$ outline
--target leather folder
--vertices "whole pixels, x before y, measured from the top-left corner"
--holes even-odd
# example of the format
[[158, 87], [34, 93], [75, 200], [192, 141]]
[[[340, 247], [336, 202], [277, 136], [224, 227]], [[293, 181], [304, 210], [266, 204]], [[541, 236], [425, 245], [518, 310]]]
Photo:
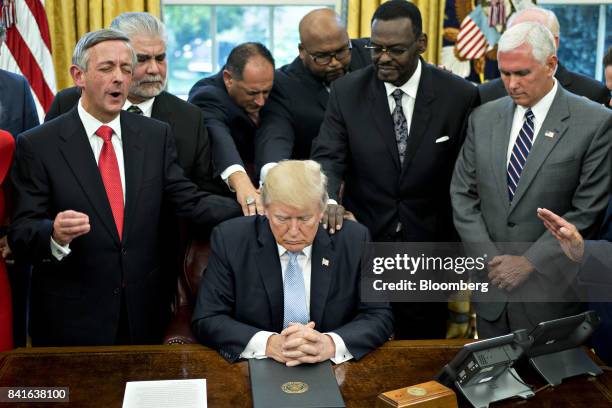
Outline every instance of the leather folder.
[[254, 408], [341, 408], [345, 407], [336, 379], [329, 361], [316, 364], [305, 364], [294, 367], [288, 367], [271, 359], [249, 359], [249, 370], [253, 402]]

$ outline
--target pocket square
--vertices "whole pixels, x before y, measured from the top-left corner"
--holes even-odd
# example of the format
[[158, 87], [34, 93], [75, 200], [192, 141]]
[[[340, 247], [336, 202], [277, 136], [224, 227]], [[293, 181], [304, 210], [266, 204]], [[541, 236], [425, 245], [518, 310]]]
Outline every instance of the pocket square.
[[449, 136], [445, 136], [441, 137], [435, 140], [435, 143], [442, 143], [448, 141], [450, 139]]

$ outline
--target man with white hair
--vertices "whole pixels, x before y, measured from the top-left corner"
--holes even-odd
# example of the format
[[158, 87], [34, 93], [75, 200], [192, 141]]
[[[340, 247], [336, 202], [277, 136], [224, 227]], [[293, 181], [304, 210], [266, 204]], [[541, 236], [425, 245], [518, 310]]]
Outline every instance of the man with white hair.
[[[166, 36], [164, 24], [153, 15], [143, 12], [128, 12], [117, 16], [111, 23], [111, 27], [125, 33], [130, 39], [131, 44], [137, 55], [137, 61], [127, 99], [123, 109], [162, 121], [170, 125], [176, 144], [179, 165], [183, 168], [186, 176], [203, 190], [214, 191], [216, 186], [212, 181], [211, 152], [209, 139], [201, 110], [194, 106], [165, 91], [167, 77]], [[56, 96], [44, 121], [48, 121], [75, 108], [81, 94], [76, 86], [61, 91]]]
[[[503, 34], [498, 45], [498, 64], [508, 96], [478, 107], [470, 116], [467, 137], [456, 164], [451, 185], [451, 193], [455, 226], [464, 242], [484, 244], [489, 261], [487, 274], [492, 288], [476, 307], [480, 337], [494, 337], [520, 328], [530, 329], [540, 322], [580, 312], [580, 304], [571, 302], [543, 303], [548, 294], [566, 299], [560, 271], [555, 262], [563, 258], [560, 248], [536, 216], [537, 207], [546, 207], [573, 223], [585, 238], [595, 233], [607, 204], [611, 177], [612, 113], [600, 105], [566, 91], [554, 77], [557, 64], [555, 41], [551, 32], [541, 24], [527, 22], [514, 25]], [[516, 301], [516, 297], [528, 290], [542, 295], [542, 303], [527, 303]], [[528, 249], [509, 254], [497, 244], [505, 242], [529, 243]]]
[[231, 362], [244, 358], [272, 358], [289, 366], [328, 360], [338, 363], [354, 358], [359, 359], [388, 339], [393, 329], [392, 311], [388, 303], [365, 303], [360, 301], [360, 286], [361, 256], [369, 236], [368, 230], [358, 223], [346, 221], [342, 229], [330, 236], [320, 224], [328, 200], [327, 179], [317, 162], [309, 161], [283, 161], [269, 171], [262, 189], [262, 199], [266, 216], [242, 217], [223, 223], [213, 230], [211, 241], [211, 256], [206, 273], [202, 279], [192, 321], [195, 335], [205, 344], [219, 351], [222, 356]]
[[[558, 80], [562, 87], [571, 92], [607, 106], [610, 100], [610, 94], [604, 85], [592, 78], [569, 70], [559, 62], [554, 76]], [[541, 24], [550, 30], [554, 37], [556, 50], [559, 48], [560, 40], [560, 26], [556, 15], [550, 10], [539, 7], [530, 7], [516, 12], [510, 18], [507, 23], [508, 29], [514, 25], [525, 22], [531, 22]], [[502, 80], [499, 78], [479, 85], [478, 89], [481, 103], [485, 103], [503, 97], [507, 95]]]

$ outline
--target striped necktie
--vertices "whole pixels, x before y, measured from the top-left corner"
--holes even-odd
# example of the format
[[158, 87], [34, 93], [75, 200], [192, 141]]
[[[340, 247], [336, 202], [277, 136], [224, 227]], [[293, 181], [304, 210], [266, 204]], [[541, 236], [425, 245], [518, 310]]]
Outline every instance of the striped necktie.
[[526, 163], [528, 155], [532, 147], [534, 132], [534, 122], [533, 124], [534, 115], [530, 108], [525, 113], [523, 126], [520, 131], [513, 148], [508, 165], [507, 172], [507, 176], [509, 200], [511, 203], [515, 194], [520, 178], [521, 174]]

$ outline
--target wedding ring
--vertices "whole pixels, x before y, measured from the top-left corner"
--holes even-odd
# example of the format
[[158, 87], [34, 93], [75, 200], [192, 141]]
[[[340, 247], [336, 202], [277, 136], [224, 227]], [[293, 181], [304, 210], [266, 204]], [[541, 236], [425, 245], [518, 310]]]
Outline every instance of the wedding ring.
[[246, 199], [246, 205], [248, 206], [254, 204], [255, 204], [255, 198], [251, 196], [247, 196]]

